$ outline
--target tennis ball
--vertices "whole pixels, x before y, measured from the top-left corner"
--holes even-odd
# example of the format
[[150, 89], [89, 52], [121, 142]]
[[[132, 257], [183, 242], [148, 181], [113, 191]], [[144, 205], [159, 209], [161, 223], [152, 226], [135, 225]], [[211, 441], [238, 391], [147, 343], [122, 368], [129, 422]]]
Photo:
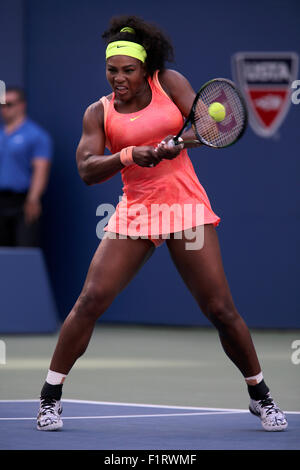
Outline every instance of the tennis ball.
[[225, 107], [220, 103], [218, 102], [214, 102], [209, 106], [208, 111], [209, 115], [217, 122], [219, 122], [223, 121], [226, 115]]

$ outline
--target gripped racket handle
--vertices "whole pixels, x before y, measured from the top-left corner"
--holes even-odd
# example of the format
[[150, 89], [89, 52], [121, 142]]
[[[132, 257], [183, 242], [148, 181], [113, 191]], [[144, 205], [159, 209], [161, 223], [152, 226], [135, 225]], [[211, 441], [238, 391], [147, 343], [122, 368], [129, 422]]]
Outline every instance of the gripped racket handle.
[[[177, 145], [181, 145], [179, 144], [183, 143], [183, 139], [180, 137], [177, 138], [177, 140], [175, 135], [174, 138], [170, 139], [167, 144], [167, 145], [168, 148], [172, 148], [176, 146]], [[153, 163], [149, 165], [149, 167], [153, 167], [154, 165]], [[156, 146], [155, 151], [157, 151], [157, 147]], [[163, 140], [161, 143], [165, 143]]]

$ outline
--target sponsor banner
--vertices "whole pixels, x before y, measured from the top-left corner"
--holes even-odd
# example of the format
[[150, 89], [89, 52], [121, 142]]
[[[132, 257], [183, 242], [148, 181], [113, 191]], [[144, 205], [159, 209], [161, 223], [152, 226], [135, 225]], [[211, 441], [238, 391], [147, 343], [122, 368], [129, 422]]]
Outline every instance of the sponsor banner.
[[232, 59], [232, 69], [234, 80], [244, 96], [247, 103], [249, 114], [249, 122], [254, 132], [263, 137], [270, 137], [274, 135], [284, 120], [291, 104], [291, 100], [292, 84], [297, 77], [298, 71], [298, 55], [294, 52], [237, 52]]

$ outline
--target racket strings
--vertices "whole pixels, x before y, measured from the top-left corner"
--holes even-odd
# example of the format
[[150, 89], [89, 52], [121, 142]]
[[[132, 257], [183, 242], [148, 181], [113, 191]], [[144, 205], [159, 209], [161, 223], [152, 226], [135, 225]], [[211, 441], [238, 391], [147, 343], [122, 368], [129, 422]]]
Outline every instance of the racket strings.
[[[194, 124], [197, 132], [205, 142], [208, 145], [215, 147], [224, 147], [236, 141], [244, 129], [247, 117], [245, 109], [235, 88], [227, 82], [215, 80], [206, 85], [200, 93], [199, 98], [196, 104], [194, 112]], [[208, 110], [209, 105], [215, 102], [220, 102], [225, 108], [226, 115], [223, 121], [217, 122], [209, 115]]]

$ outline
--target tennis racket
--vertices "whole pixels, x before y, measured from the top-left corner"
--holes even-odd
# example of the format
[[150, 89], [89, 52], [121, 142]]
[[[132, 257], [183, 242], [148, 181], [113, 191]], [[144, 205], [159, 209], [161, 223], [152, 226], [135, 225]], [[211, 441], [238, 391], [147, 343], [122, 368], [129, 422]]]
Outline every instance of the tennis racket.
[[[186, 143], [200, 143], [215, 148], [224, 148], [233, 144], [239, 140], [245, 131], [248, 120], [248, 115], [245, 102], [241, 94], [232, 81], [222, 78], [216, 78], [207, 82], [200, 88], [194, 100], [190, 113], [185, 122], [182, 128], [176, 136], [168, 142], [168, 146], [179, 145], [182, 141], [181, 136], [186, 129], [191, 125], [195, 135], [195, 140], [183, 141]], [[217, 102], [224, 106], [225, 110], [225, 116], [223, 120], [218, 123], [209, 113], [209, 106]]]

